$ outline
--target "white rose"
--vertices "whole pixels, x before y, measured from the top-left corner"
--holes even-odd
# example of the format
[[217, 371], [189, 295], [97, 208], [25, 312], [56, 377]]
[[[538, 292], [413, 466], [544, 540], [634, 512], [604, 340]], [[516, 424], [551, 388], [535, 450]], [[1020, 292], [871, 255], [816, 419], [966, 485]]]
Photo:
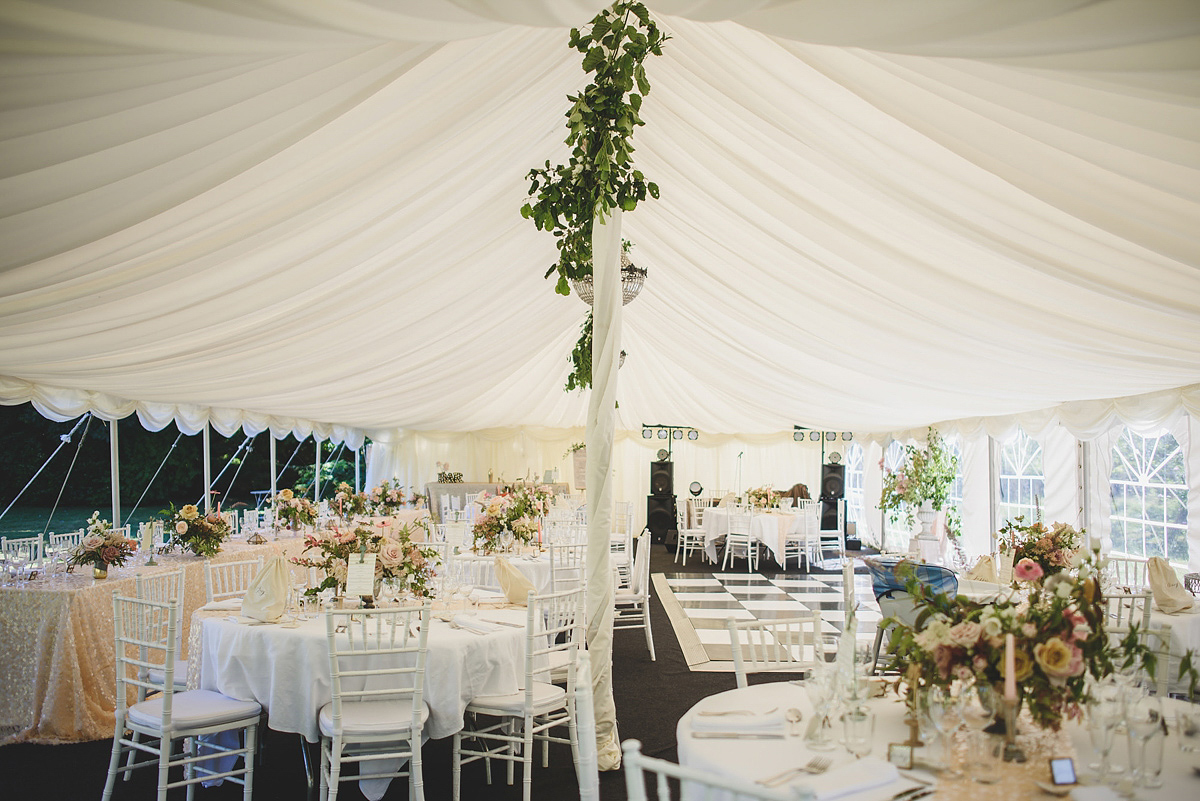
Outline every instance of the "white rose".
[[182, 535], [186, 534], [188, 530], [188, 524], [183, 521], [179, 521], [175, 526], [175, 530], [177, 534]]
[[402, 563], [404, 558], [404, 550], [398, 542], [391, 540], [386, 540], [379, 549], [379, 562], [386, 567], [394, 567]]
[[84, 537], [81, 541], [82, 547], [86, 550], [94, 550], [101, 546], [104, 542], [104, 539], [101, 535], [91, 534]]

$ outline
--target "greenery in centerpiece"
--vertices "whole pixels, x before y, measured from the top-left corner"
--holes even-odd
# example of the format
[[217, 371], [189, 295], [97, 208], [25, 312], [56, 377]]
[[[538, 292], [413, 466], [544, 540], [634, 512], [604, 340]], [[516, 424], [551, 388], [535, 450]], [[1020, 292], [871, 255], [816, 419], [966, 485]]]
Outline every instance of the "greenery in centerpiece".
[[[1037, 726], [1057, 731], [1065, 719], [1081, 719], [1083, 704], [1089, 700], [1089, 681], [1110, 675], [1116, 666], [1129, 667], [1139, 663], [1152, 678], [1157, 668], [1155, 653], [1144, 644], [1136, 628], [1118, 642], [1113, 642], [1105, 628], [1106, 619], [1099, 579], [1105, 562], [1096, 552], [1076, 553], [1068, 569], [1049, 576], [1024, 579], [1018, 583], [1025, 594], [985, 603], [935, 592], [915, 578], [913, 562], [900, 562], [896, 569], [899, 576], [909, 571], [906, 588], [920, 611], [913, 627], [890, 618], [879, 625], [896, 624], [891, 643], [896, 665], [905, 669], [911, 688], [973, 680], [999, 687], [1004, 682], [1005, 634], [1015, 635], [1015, 678], [1024, 704]], [[1189, 653], [1182, 664], [1181, 677], [1188, 673], [1194, 689], [1196, 678]]]
[[766, 486], [747, 490], [746, 495], [751, 505], [757, 508], [768, 509], [778, 507], [780, 498], [782, 493]]
[[336, 491], [330, 503], [331, 508], [342, 518], [347, 521], [352, 520], [357, 516], [369, 514], [372, 506], [368, 496], [365, 492], [355, 492], [352, 486], [347, 482], [342, 482], [337, 485]]
[[108, 520], [100, 518], [98, 511], [94, 511], [87, 522], [87, 527], [80, 544], [71, 551], [68, 563], [71, 567], [87, 564], [106, 570], [111, 566], [121, 566], [136, 552], [137, 544], [133, 539], [127, 538], [116, 531]]
[[1008, 521], [998, 534], [998, 546], [1001, 552], [1013, 553], [1014, 574], [1019, 578], [1036, 580], [1043, 575], [1053, 575], [1069, 567], [1075, 554], [1081, 547], [1083, 533], [1064, 523], [1057, 523], [1048, 528], [1040, 521], [1025, 526], [1023, 515]]
[[[911, 528], [916, 522], [916, 513], [924, 503], [929, 503], [933, 510], [941, 510], [949, 506], [949, 491], [957, 474], [958, 458], [949, 451], [943, 438], [935, 428], [929, 426], [926, 447], [920, 448], [914, 445], [905, 446], [904, 462], [895, 470], [885, 469], [879, 508], [890, 513], [889, 518], [895, 524], [903, 518]], [[956, 510], [950, 507], [947, 511], [947, 529], [955, 536], [959, 528]]]
[[210, 558], [219, 553], [222, 543], [229, 537], [231, 530], [229, 523], [218, 513], [201, 514], [195, 504], [185, 504], [177, 510], [174, 504], [170, 503], [168, 507], [159, 513], [164, 516], [164, 528], [172, 532], [170, 540], [165, 544], [168, 549], [172, 549], [177, 545], [187, 549], [200, 557]]
[[398, 480], [391, 481], [383, 480], [380, 485], [372, 489], [368, 496], [373, 514], [383, 516], [391, 515], [403, 507], [405, 500], [405, 493]]
[[536, 485], [523, 482], [516, 482], [495, 496], [485, 495], [479, 502], [482, 512], [473, 526], [473, 550], [487, 555], [504, 549], [506, 533], [510, 535], [515, 543], [530, 544], [539, 533], [539, 519], [548, 514], [553, 495], [552, 489], [546, 485]]
[[[662, 33], [642, 3], [620, 0], [594, 17], [587, 29], [571, 29], [569, 47], [583, 53], [582, 69], [595, 77], [581, 93], [567, 96], [571, 105], [565, 115], [569, 134], [565, 141], [573, 149], [568, 163], [532, 169], [528, 174], [531, 184], [528, 195], [537, 199], [522, 206], [522, 216], [532, 220], [538, 229], [553, 232], [560, 257], [546, 272], [547, 277], [557, 272], [556, 293], [570, 295], [570, 281], [592, 276], [591, 239], [594, 219], [617, 207], [630, 212], [647, 196], [659, 197], [658, 185], [646, 181], [642, 172], [633, 168], [631, 140], [634, 128], [645, 124], [640, 115], [643, 99], [651, 91], [643, 63], [648, 55], [662, 55], [662, 46], [670, 37]], [[589, 312], [571, 358], [573, 368], [565, 387], [569, 390], [591, 386], [592, 316]]]
[[305, 525], [311, 525], [316, 522], [318, 514], [317, 506], [305, 497], [297, 496], [292, 489], [284, 489], [271, 499], [275, 512], [276, 519], [284, 521], [288, 525], [295, 529]]
[[407, 592], [419, 598], [426, 598], [431, 592], [430, 581], [436, 574], [436, 566], [439, 559], [438, 552], [413, 541], [411, 528], [402, 525], [392, 534], [385, 534], [383, 529], [365, 524], [352, 529], [329, 529], [305, 535], [305, 549], [301, 555], [290, 559], [293, 564], [320, 569], [324, 577], [320, 584], [305, 591], [307, 595], [314, 595], [329, 588], [342, 595], [346, 585], [348, 561], [361, 552], [376, 554], [375, 580], [392, 582], [398, 591]]

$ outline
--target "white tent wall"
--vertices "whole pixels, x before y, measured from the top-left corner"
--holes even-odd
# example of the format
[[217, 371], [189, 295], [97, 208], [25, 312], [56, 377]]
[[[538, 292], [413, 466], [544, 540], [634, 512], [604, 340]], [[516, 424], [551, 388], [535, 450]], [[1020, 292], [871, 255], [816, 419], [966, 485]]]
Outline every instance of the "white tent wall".
[[[572, 444], [583, 441], [583, 430], [526, 428], [468, 432], [406, 432], [391, 439], [373, 441], [368, 458], [364, 486], [370, 487], [393, 478], [422, 492], [425, 483], [436, 480], [437, 462], [449, 463], [451, 471], [462, 473], [465, 481], [484, 481], [491, 470], [496, 479], [543, 478], [546, 470], [558, 468], [561, 481], [573, 482], [572, 458], [563, 456]], [[793, 441], [791, 432], [768, 435], [711, 435], [701, 432], [697, 440], [675, 440], [672, 445], [675, 491], [682, 509], [690, 482], [699, 481], [707, 495], [721, 489], [735, 492], [741, 453], [741, 489], [767, 485], [786, 490], [796, 483], [805, 483], [814, 497], [820, 492], [821, 452], [819, 443]], [[643, 439], [640, 430], [617, 433], [613, 448], [614, 501], [632, 503], [637, 527], [645, 526], [646, 500], [649, 490], [650, 462], [656, 459], [658, 450], [667, 448], [667, 440]]]

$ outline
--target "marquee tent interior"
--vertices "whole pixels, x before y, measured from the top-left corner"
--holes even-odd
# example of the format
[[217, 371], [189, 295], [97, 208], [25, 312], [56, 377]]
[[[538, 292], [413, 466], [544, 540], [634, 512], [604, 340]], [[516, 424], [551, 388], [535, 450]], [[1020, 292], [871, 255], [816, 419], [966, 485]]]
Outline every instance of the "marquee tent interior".
[[[1047, 486], [1046, 516], [1103, 526], [1105, 498], [1082, 499], [1083, 473], [1104, 478], [1103, 454], [1079, 468], [1077, 441], [1098, 442], [1120, 425], [1177, 431], [1189, 460], [1192, 570], [1200, 563], [1200, 5], [1166, 0], [937, 0], [660, 0], [648, 5], [673, 38], [647, 68], [652, 85], [635, 138], [637, 164], [663, 193], [623, 218], [634, 261], [650, 271], [642, 295], [624, 310], [615, 461], [618, 499], [640, 500], [657, 440], [641, 440], [643, 422], [695, 426], [701, 439], [676, 448], [677, 478], [716, 487], [819, 480], [820, 448], [791, 442], [793, 425], [854, 432], [872, 466], [889, 438], [917, 436], [928, 423], [962, 435], [969, 493], [987, 492], [988, 438], [1025, 428], [1069, 478]], [[564, 97], [586, 83], [566, 31], [591, 19], [601, 0], [427, 0], [400, 4], [375, 0], [126, 0], [120, 3], [28, 0], [0, 4], [0, 398], [64, 420], [90, 409], [109, 419], [136, 413], [147, 427], [306, 434], [374, 447], [371, 475], [423, 483], [440, 460], [467, 474], [560, 467], [566, 446], [583, 438], [587, 396], [561, 391], [584, 306], [555, 294], [543, 274], [556, 256], [551, 238], [520, 217], [528, 168], [565, 158]], [[986, 498], [964, 520], [969, 543], [983, 545], [991, 522]]]

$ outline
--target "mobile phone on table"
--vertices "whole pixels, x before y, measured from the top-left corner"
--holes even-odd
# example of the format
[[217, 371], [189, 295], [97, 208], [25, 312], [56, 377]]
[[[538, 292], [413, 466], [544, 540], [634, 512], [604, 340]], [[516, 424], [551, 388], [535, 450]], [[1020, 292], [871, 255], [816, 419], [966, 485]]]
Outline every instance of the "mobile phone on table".
[[1072, 758], [1066, 757], [1061, 758], [1053, 758], [1049, 760], [1052, 783], [1057, 786], [1066, 785], [1072, 785], [1078, 783]]

